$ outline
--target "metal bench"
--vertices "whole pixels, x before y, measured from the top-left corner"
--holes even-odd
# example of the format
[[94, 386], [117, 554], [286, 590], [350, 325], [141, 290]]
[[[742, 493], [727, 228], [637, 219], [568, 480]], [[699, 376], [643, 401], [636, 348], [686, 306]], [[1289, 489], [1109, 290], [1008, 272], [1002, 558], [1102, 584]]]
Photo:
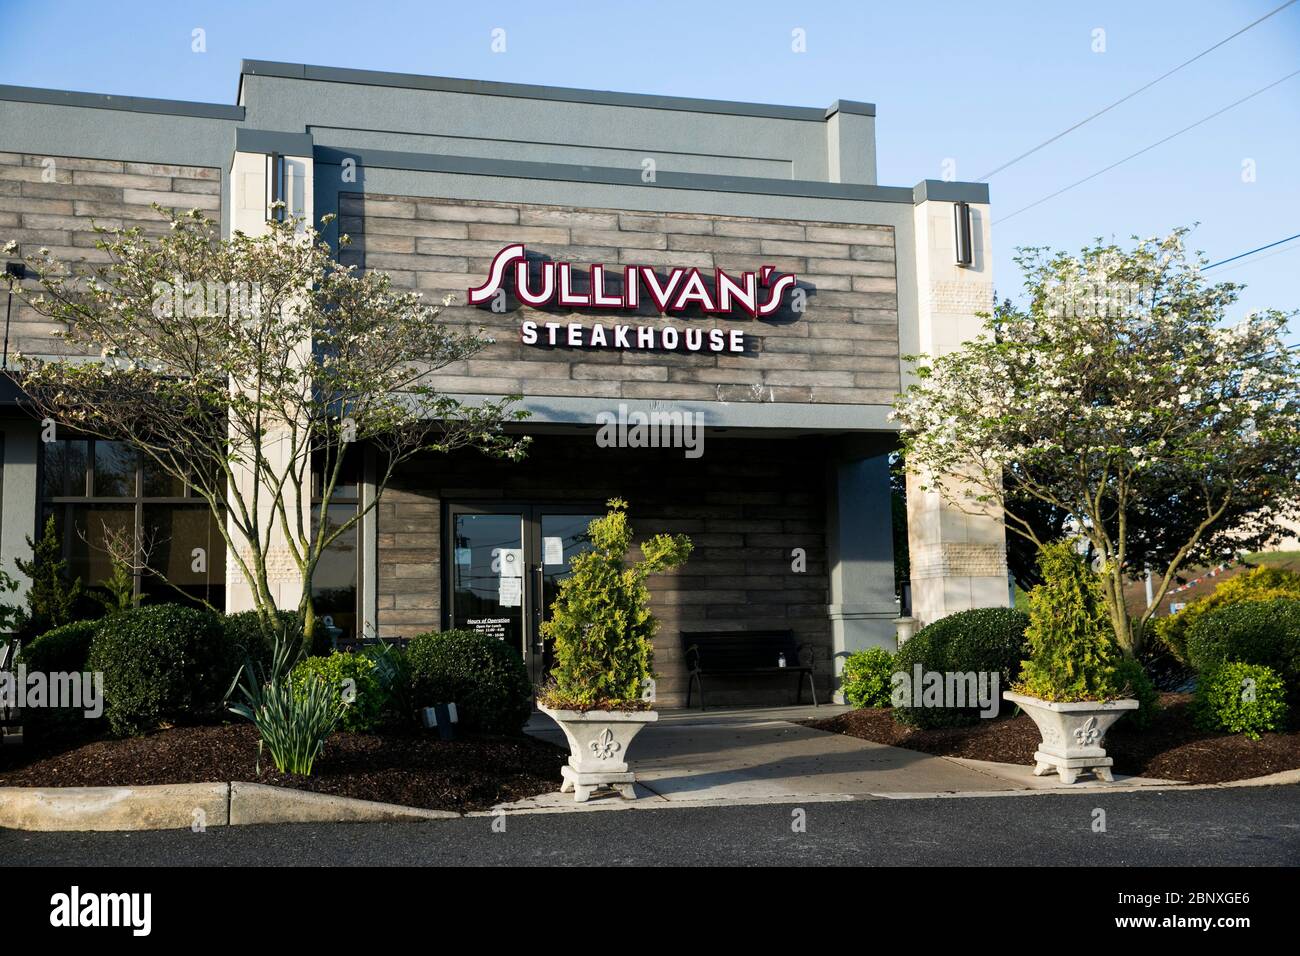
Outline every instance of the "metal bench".
[[802, 687], [805, 676], [809, 685], [814, 706], [818, 706], [813, 675], [813, 650], [810, 645], [797, 643], [791, 630], [760, 630], [732, 632], [705, 632], [681, 631], [681, 638], [688, 674], [687, 708], [691, 706], [693, 685], [699, 685], [701, 711], [705, 708], [704, 678], [782, 677], [795, 674], [797, 694], [796, 703], [802, 703]]

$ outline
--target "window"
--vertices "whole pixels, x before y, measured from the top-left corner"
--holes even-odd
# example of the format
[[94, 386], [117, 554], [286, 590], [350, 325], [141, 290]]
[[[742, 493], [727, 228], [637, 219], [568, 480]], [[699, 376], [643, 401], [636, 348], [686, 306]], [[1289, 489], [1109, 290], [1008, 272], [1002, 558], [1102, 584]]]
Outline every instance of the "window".
[[[361, 548], [359, 522], [335, 539], [324, 551], [313, 576], [312, 595], [316, 617], [324, 622], [327, 635], [336, 642], [351, 643], [359, 637], [358, 608]], [[343, 469], [332, 495], [326, 520], [328, 529], [336, 529], [357, 513], [359, 501], [361, 451], [354, 450], [344, 457]], [[313, 529], [319, 520], [321, 504], [321, 464], [319, 457], [313, 469]]]
[[133, 554], [135, 596], [144, 602], [200, 603], [200, 599], [221, 610], [225, 604], [225, 545], [210, 509], [187, 485], [160, 472], [152, 462], [143, 463], [127, 443], [78, 438], [65, 438], [42, 444], [41, 477], [41, 527], [51, 514], [55, 519], [71, 574], [93, 588], [111, 575], [113, 549], [121, 543]]

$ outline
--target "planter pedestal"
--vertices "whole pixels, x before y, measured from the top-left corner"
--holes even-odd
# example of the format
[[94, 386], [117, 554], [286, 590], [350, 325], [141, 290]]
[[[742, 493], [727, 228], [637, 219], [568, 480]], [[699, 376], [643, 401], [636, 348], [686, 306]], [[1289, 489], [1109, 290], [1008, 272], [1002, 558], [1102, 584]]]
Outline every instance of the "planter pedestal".
[[615, 772], [581, 772], [566, 764], [561, 770], [564, 781], [561, 787], [561, 793], [573, 792], [577, 802], [586, 802], [599, 787], [608, 786], [618, 791], [624, 799], [636, 799], [634, 786], [635, 776], [633, 771]]
[[598, 788], [609, 787], [614, 789], [625, 799], [635, 799], [634, 785], [635, 775], [628, 767], [626, 757], [631, 741], [646, 724], [657, 721], [659, 715], [653, 711], [589, 711], [555, 710], [539, 705], [539, 710], [553, 719], [565, 735], [570, 747], [570, 756], [567, 764], [561, 768], [564, 781], [560, 791], [564, 793], [573, 792], [577, 802], [586, 802]]
[[1035, 755], [1034, 776], [1041, 776], [1056, 771], [1064, 784], [1073, 784], [1081, 773], [1092, 772], [1100, 781], [1113, 782], [1112, 759], [1107, 756], [1103, 745], [1107, 731], [1126, 711], [1137, 709], [1140, 703], [1132, 698], [1107, 701], [1057, 702], [1043, 700], [1007, 691], [1003, 693], [1003, 698], [1018, 705], [1033, 719], [1043, 738]]

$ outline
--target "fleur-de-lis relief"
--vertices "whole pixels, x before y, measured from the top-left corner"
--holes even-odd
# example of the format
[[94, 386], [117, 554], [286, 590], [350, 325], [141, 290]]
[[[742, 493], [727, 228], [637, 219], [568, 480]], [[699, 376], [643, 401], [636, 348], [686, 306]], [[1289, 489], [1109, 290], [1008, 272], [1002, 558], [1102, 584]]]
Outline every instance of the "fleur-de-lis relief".
[[612, 758], [621, 747], [620, 743], [614, 740], [612, 732], [607, 728], [594, 740], [589, 743], [590, 748], [598, 759], [603, 760]]
[[1089, 746], [1097, 743], [1100, 736], [1096, 717], [1089, 717], [1085, 723], [1073, 732], [1077, 742], [1081, 745]]

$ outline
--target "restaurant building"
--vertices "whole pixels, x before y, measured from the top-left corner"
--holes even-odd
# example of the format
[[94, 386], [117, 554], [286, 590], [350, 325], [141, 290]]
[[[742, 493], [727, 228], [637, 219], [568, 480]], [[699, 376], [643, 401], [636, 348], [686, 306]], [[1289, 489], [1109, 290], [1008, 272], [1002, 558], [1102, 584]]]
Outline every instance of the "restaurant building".
[[[261, 230], [274, 195], [311, 220], [336, 213], [328, 237], [352, 236], [340, 257], [436, 299], [455, 294], [446, 321], [488, 329], [496, 341], [476, 357], [440, 371], [435, 384], [466, 401], [520, 392], [533, 442], [526, 460], [509, 464], [472, 453], [432, 456], [404, 468], [353, 537], [335, 549], [315, 584], [319, 604], [342, 635], [400, 637], [449, 626], [483, 629], [517, 646], [537, 681], [548, 666], [538, 627], [589, 521], [611, 496], [626, 498], [638, 533], [685, 532], [696, 546], [687, 566], [652, 582], [660, 700], [672, 706], [686, 694], [679, 632], [787, 628], [814, 650], [820, 690], [832, 687], [838, 658], [859, 647], [892, 644], [900, 608], [895, 586], [889, 460], [897, 439], [888, 408], [907, 378], [906, 354], [943, 351], [974, 335], [993, 299], [987, 185], [929, 180], [905, 188], [876, 183], [875, 106], [850, 100], [814, 108], [585, 91], [246, 60], [232, 106], [0, 86], [0, 242], [17, 239], [23, 255], [45, 246], [58, 258], [97, 260], [91, 223], [161, 228], [150, 203], [205, 210], [229, 232]], [[250, 605], [241, 580], [225, 563], [203, 504], [145, 469], [117, 444], [43, 435], [10, 394], [4, 396], [0, 552], [9, 571], [45, 516], [55, 515], [75, 570], [91, 584], [108, 570], [89, 530], [104, 524], [156, 531], [152, 561], [173, 583], [235, 611]], [[911, 613], [921, 624], [964, 608], [1007, 604], [1004, 528], [914, 488], [907, 498]], [[57, 354], [65, 347], [46, 322], [15, 298], [6, 324], [7, 356]], [[364, 506], [375, 492], [365, 455], [340, 509]], [[282, 606], [296, 604], [296, 575], [285, 561], [276, 580]], [[736, 685], [728, 700], [772, 699], [772, 687]], [[205, 571], [192, 571], [192, 548], [215, 549]], [[162, 596], [154, 578], [138, 582], [145, 596]]]

